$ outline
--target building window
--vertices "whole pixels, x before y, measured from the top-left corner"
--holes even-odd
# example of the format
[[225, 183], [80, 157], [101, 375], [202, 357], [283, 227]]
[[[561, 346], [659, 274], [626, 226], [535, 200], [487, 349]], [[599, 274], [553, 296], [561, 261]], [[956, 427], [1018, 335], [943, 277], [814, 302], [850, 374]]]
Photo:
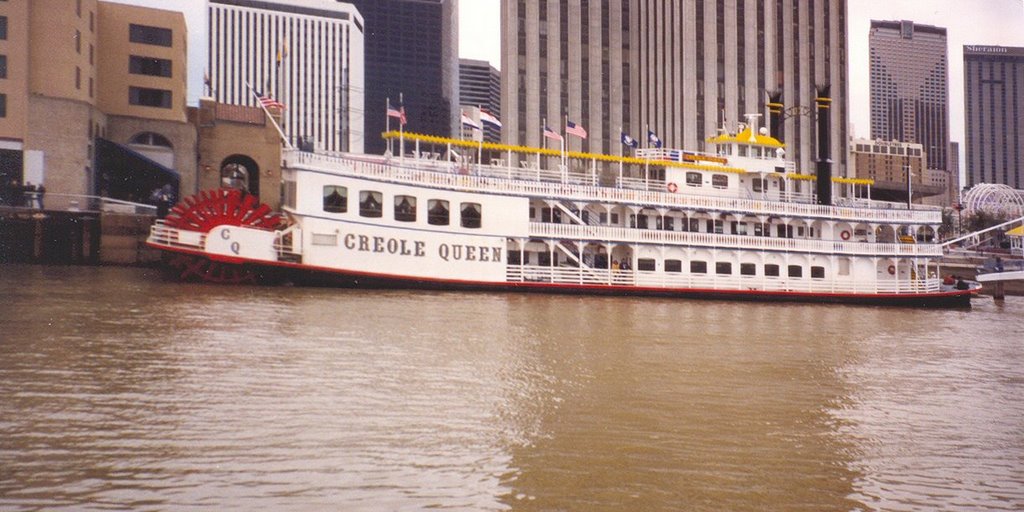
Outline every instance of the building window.
[[164, 77], [172, 77], [172, 61], [167, 59], [144, 57], [131, 55], [129, 65], [129, 72], [133, 74]]
[[80, 67], [76, 66], [75, 71], [75, 85], [76, 89], [80, 90], [81, 88], [81, 71]]
[[428, 224], [447, 226], [450, 222], [450, 218], [449, 201], [432, 199], [428, 201]]
[[7, 16], [0, 16], [0, 40], [7, 40], [7, 30], [8, 20]]
[[156, 146], [169, 148], [173, 148], [173, 147], [169, 139], [162, 135], [154, 132], [142, 132], [132, 137], [130, 141], [131, 144], [151, 146]]
[[680, 273], [682, 268], [682, 263], [680, 260], [672, 259], [668, 259], [664, 261], [665, 268], [665, 272]]
[[360, 216], [364, 217], [377, 218], [382, 217], [382, 193], [375, 191], [360, 191]]
[[168, 47], [172, 47], [172, 33], [171, 29], [134, 24], [131, 24], [129, 28], [129, 36], [130, 42], [160, 46]]
[[0, 55], [0, 79], [7, 79], [7, 55]]
[[5, 118], [6, 116], [6, 94], [0, 94], [0, 118]]
[[690, 261], [690, 274], [707, 274], [707, 263], [703, 261]]
[[482, 209], [480, 203], [462, 203], [460, 208], [461, 214], [461, 226], [465, 228], [480, 228], [482, 220]]
[[129, 104], [135, 105], [164, 108], [171, 108], [172, 102], [172, 92], [168, 90], [155, 89], [136, 87], [129, 87]]
[[394, 199], [394, 217], [396, 221], [407, 222], [415, 222], [417, 217], [416, 210], [417, 202], [416, 197], [407, 195], [396, 195]]
[[330, 213], [347, 213], [347, 187], [330, 185], [323, 186], [323, 211]]

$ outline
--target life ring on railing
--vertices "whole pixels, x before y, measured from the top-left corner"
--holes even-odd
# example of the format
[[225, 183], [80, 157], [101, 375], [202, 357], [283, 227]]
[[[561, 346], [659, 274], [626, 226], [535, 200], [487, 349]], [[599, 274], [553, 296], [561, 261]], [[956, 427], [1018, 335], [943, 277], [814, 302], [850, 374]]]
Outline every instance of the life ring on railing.
[[888, 273], [891, 275], [895, 275], [896, 271], [896, 267], [893, 265], [889, 265], [888, 268]]
[[851, 235], [850, 231], [846, 230], [843, 230], [840, 235], [841, 239], [845, 241], [849, 239]]
[[667, 183], [667, 188], [668, 192], [672, 193], [676, 193], [678, 191], [678, 187], [676, 183], [672, 182]]

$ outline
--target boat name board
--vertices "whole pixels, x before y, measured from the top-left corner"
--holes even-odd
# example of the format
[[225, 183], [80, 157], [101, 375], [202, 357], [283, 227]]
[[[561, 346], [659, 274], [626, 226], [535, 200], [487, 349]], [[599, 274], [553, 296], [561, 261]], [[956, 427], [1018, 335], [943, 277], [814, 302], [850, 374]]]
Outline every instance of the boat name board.
[[[421, 258], [426, 256], [428, 244], [424, 241], [380, 236], [372, 236], [350, 233], [344, 236], [342, 246], [349, 251], [364, 252]], [[502, 262], [502, 247], [445, 243], [439, 243], [436, 248], [436, 255], [445, 262], [456, 261]]]

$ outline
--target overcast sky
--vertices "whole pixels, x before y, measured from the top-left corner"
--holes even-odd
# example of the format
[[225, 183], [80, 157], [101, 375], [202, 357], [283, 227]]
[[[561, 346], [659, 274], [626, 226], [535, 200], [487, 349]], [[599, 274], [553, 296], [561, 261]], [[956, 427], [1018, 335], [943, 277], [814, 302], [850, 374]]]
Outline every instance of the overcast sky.
[[[952, 140], [963, 142], [963, 71], [962, 48], [964, 44], [1000, 45], [1024, 47], [1024, 0], [848, 0], [849, 11], [850, 115], [854, 136], [869, 136], [868, 33], [871, 20], [906, 20], [947, 28], [948, 32], [951, 133]], [[460, 0], [460, 56], [489, 61], [500, 70], [500, 0]], [[205, 15], [205, 0], [113, 0], [121, 2], [185, 12], [189, 27], [189, 104], [196, 104], [202, 91], [203, 70], [206, 66]]]

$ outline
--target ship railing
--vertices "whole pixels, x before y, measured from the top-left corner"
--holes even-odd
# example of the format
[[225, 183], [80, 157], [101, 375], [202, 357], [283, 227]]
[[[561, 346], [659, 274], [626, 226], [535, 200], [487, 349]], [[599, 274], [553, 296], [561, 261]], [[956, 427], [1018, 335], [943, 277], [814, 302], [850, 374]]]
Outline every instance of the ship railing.
[[578, 240], [598, 240], [607, 242], [638, 243], [711, 247], [761, 251], [767, 250], [829, 254], [905, 257], [940, 257], [944, 254], [941, 246], [932, 244], [872, 243], [811, 240], [806, 239], [763, 237], [747, 235], [735, 235], [642, 229], [608, 226], [601, 226], [531, 222], [529, 226], [529, 237]]
[[170, 247], [174, 247], [201, 250], [205, 247], [206, 233], [178, 229], [167, 226], [162, 219], [156, 221], [151, 227], [149, 236], [147, 240], [150, 243]]
[[590, 202], [643, 204], [658, 207], [746, 213], [755, 215], [826, 218], [856, 223], [871, 222], [884, 222], [930, 224], [941, 224], [938, 212], [933, 210], [881, 209], [793, 203], [788, 202], [668, 193], [660, 190], [637, 190], [625, 188], [601, 187], [589, 184], [538, 181], [536, 176], [510, 175], [507, 168], [489, 168], [481, 176], [472, 174], [474, 167], [465, 169], [465, 173], [453, 162], [400, 159], [383, 160], [373, 157], [333, 156], [310, 153], [292, 153], [288, 158], [289, 165], [301, 165], [324, 171], [373, 177], [385, 181], [428, 185], [470, 192], [485, 191], [556, 198]]
[[768, 276], [746, 276], [707, 274], [694, 274], [651, 271], [600, 269], [582, 269], [574, 267], [559, 267], [528, 265], [508, 265], [506, 275], [507, 281], [514, 283], [545, 283], [567, 285], [628, 286], [658, 289], [692, 289], [708, 291], [722, 290], [813, 293], [826, 294], [911, 294], [934, 293], [941, 291], [941, 281], [935, 277], [909, 280], [889, 280], [881, 279], [874, 282], [850, 277], [820, 278], [795, 278]]

